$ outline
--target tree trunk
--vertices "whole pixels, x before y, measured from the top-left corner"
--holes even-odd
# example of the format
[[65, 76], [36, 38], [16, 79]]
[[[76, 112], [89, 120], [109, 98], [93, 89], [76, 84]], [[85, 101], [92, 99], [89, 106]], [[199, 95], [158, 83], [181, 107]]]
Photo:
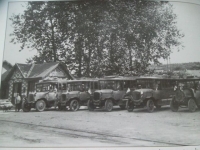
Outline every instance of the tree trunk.
[[52, 20], [51, 15], [50, 16], [51, 29], [52, 33], [51, 40], [53, 48], [52, 51], [53, 49], [53, 61], [56, 62], [57, 61], [56, 50], [55, 40], [54, 33], [54, 28]]
[[132, 52], [131, 48], [130, 43], [128, 43], [128, 47], [129, 55], [129, 70], [133, 71], [132, 70]]
[[79, 63], [78, 70], [78, 77], [82, 77], [82, 72], [81, 74], [82, 69], [81, 71], [82, 65], [82, 59], [83, 55], [82, 51], [81, 47], [82, 49], [82, 39], [81, 34], [79, 38], [78, 41], [79, 39], [78, 44], [78, 51], [77, 49], [78, 53], [77, 55], [79, 55], [78, 60], [78, 65]]
[[92, 51], [90, 45], [89, 46], [89, 50], [87, 64], [87, 69], [86, 74], [89, 78], [90, 74], [90, 67], [91, 55]]

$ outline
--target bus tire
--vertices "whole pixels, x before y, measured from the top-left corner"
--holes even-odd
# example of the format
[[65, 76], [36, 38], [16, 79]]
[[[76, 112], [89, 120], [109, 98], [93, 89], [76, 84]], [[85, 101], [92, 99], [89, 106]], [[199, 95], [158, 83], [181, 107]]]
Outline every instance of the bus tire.
[[147, 109], [149, 113], [150, 111], [150, 113], [154, 111], [154, 103], [152, 99], [149, 99], [147, 102]]
[[108, 100], [110, 99], [106, 100], [105, 105], [105, 110], [109, 112], [112, 111], [113, 107], [113, 104], [112, 100]]
[[188, 102], [188, 107], [190, 112], [195, 112], [197, 106], [194, 99], [192, 98], [190, 98]]

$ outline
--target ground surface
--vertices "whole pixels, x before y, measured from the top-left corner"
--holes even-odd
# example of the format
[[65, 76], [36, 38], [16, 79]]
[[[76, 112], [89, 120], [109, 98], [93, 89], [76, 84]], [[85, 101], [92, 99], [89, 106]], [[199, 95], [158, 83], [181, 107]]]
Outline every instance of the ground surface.
[[66, 111], [47, 110], [43, 112], [36, 112], [34, 109], [27, 113], [10, 111], [6, 112], [0, 111], [0, 147], [59, 147], [100, 146], [166, 146], [189, 146], [200, 145], [200, 112], [199, 110], [193, 113], [190, 113], [187, 108], [182, 108], [176, 113], [172, 112], [169, 107], [164, 107], [152, 113], [148, 113], [145, 109], [138, 109], [133, 112], [128, 112], [125, 110], [121, 110], [117, 107], [111, 112], [105, 112], [101, 110], [96, 110], [91, 112], [84, 108], [76, 112]]

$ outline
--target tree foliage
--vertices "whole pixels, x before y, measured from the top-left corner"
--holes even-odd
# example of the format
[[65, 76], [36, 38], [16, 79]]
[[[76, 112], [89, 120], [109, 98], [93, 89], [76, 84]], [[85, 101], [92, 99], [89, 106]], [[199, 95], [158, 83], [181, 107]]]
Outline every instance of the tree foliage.
[[111, 75], [116, 74], [120, 75], [129, 74], [129, 75], [146, 73], [147, 69], [151, 62], [155, 63], [159, 63], [159, 58], [167, 58], [171, 52], [172, 47], [176, 46], [178, 49], [181, 44], [180, 40], [183, 35], [178, 29], [176, 25], [176, 16], [173, 12], [172, 5], [166, 2], [147, 1], [135, 0], [128, 0], [124, 1], [120, 0], [91, 0], [93, 1], [59, 2], [28, 2], [25, 10], [23, 14], [14, 15], [10, 18], [12, 21], [14, 29], [12, 42], [16, 42], [21, 43], [21, 51], [29, 47], [37, 50], [38, 54], [33, 57], [29, 62], [32, 60], [36, 62], [62, 61], [67, 65], [69, 69], [74, 71], [77, 76], [89, 76], [87, 77], [96, 76]]

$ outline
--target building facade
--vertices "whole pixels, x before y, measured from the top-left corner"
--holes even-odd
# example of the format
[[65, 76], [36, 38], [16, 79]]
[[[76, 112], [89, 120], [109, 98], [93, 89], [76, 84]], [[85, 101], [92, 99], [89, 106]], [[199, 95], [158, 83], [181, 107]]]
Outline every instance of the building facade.
[[39, 82], [39, 80], [41, 80], [47, 78], [63, 78], [70, 79], [68, 80], [74, 79], [72, 75], [69, 72], [66, 65], [62, 63], [56, 62], [50, 62], [52, 63], [34, 64], [15, 64], [15, 65], [12, 69], [7, 77], [8, 84], [9, 90], [8, 95], [8, 99], [13, 103], [16, 96], [18, 92], [20, 96], [25, 95], [26, 97], [29, 92], [34, 92], [35, 90], [35, 84]]

